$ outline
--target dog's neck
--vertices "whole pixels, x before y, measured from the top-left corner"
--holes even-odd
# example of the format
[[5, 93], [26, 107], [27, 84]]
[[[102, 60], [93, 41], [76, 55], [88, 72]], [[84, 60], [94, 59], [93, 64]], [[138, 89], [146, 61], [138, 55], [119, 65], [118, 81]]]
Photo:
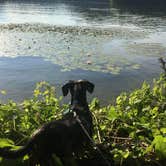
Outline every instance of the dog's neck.
[[73, 110], [88, 111], [89, 111], [89, 108], [86, 97], [82, 98], [80, 98], [74, 99], [72, 96], [71, 105], [70, 103], [70, 108]]
[[75, 99], [72, 95], [72, 98], [70, 106], [70, 110], [80, 119], [84, 126], [85, 125], [87, 127], [89, 135], [92, 136], [93, 131], [92, 127], [93, 129], [92, 117], [92, 113], [90, 112], [86, 97], [86, 94], [84, 97], [84, 94], [81, 98], [81, 96], [77, 96]]
[[89, 109], [88, 102], [87, 104], [86, 94], [84, 94], [86, 95], [82, 94], [77, 95], [79, 94], [75, 95], [70, 96], [73, 98], [71, 98], [70, 111], [71, 109], [73, 113], [74, 111], [77, 115], [81, 116], [85, 116], [86, 117], [89, 113], [90, 112]]
[[82, 113], [89, 112], [89, 108], [87, 104], [86, 106], [81, 106], [77, 104], [74, 104], [70, 105], [70, 110], [71, 110], [79, 114]]

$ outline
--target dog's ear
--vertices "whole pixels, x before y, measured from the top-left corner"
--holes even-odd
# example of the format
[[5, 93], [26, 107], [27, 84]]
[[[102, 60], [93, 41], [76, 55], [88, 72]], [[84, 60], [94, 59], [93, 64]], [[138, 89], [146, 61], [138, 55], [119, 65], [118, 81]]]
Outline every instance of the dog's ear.
[[89, 93], [92, 93], [94, 90], [95, 85], [92, 83], [88, 81], [86, 81], [86, 88]]
[[69, 82], [64, 85], [63, 84], [62, 91], [64, 96], [67, 96], [68, 93], [70, 88], [72, 87], [73, 83], [73, 81], [69, 81]]

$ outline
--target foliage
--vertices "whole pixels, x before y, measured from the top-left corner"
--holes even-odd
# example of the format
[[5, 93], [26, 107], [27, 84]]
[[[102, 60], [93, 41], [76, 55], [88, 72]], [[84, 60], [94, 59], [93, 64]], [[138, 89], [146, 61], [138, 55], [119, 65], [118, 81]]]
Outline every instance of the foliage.
[[[116, 164], [121, 165], [124, 160], [130, 159], [134, 159], [138, 161], [141, 159], [141, 162], [154, 162], [154, 163], [159, 160], [166, 160], [166, 97], [166, 78], [164, 74], [157, 80], [154, 80], [154, 84], [152, 88], [145, 81], [141, 88], [135, 90], [129, 94], [123, 93], [117, 97], [115, 106], [110, 105], [103, 108], [99, 108], [94, 110], [96, 117], [100, 117], [98, 119], [101, 138], [103, 143], [110, 145], [111, 153], [113, 154], [114, 158]], [[93, 100], [93, 104], [97, 102]]]
[[[94, 116], [94, 139], [97, 144], [101, 144], [106, 149], [103, 153], [108, 159], [113, 158], [115, 165], [132, 165], [136, 162], [138, 166], [146, 163], [153, 164], [158, 164], [162, 165], [166, 157], [166, 78], [164, 74], [161, 74], [160, 78], [154, 81], [153, 88], [148, 83], [144, 82], [140, 89], [137, 89], [130, 93], [123, 93], [117, 97], [115, 105], [109, 105], [104, 107], [100, 107], [99, 101], [94, 98], [90, 105], [90, 108]], [[1, 126], [0, 131], [0, 147], [6, 147], [19, 148], [15, 145], [20, 145], [24, 144], [33, 132], [44, 123], [61, 117], [62, 113], [68, 108], [68, 105], [60, 105], [61, 99], [56, 97], [55, 88], [44, 82], [42, 82], [37, 84], [33, 97], [20, 103], [16, 103], [11, 101], [5, 104], [0, 103], [0, 122]], [[27, 156], [22, 159], [16, 160], [16, 165], [27, 165]], [[5, 161], [2, 157], [0, 161], [2, 165], [10, 165], [10, 161]], [[85, 157], [90, 158], [94, 157], [91, 149]]]

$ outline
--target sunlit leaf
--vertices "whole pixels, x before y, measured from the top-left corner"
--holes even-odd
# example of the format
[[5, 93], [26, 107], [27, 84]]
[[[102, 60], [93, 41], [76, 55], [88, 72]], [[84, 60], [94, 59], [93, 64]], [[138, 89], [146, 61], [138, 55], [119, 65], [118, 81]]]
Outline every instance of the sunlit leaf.
[[164, 137], [160, 135], [159, 135], [155, 137], [153, 142], [154, 148], [155, 146], [155, 151], [157, 154], [159, 158], [166, 158], [166, 137]]
[[115, 107], [111, 106], [109, 109], [108, 115], [108, 119], [111, 120], [115, 120], [118, 116], [117, 112], [116, 111]]
[[0, 148], [6, 147], [10, 147], [14, 145], [14, 142], [13, 141], [8, 139], [4, 139], [0, 138]]

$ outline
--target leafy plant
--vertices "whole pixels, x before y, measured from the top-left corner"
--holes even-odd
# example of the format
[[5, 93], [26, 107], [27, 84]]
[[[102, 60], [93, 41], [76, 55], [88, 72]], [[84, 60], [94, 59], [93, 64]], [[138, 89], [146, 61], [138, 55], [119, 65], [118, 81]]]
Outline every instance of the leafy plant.
[[[157, 162], [158, 164], [161, 160], [161, 166], [166, 159], [165, 153], [166, 131], [166, 79], [165, 74], [161, 74], [160, 78], [158, 80], [154, 80], [154, 85], [151, 87], [148, 83], [144, 82], [141, 88], [137, 89], [132, 92], [128, 94], [124, 93], [117, 97], [115, 105], [109, 105], [101, 109], [96, 99], [92, 102], [92, 110], [97, 118], [99, 128], [95, 129], [99, 131], [102, 143], [109, 147], [110, 151], [110, 158], [112, 154], [116, 165], [122, 165], [127, 162], [127, 165], [131, 165], [135, 162], [140, 165], [147, 163], [155, 164]], [[93, 138], [97, 139], [97, 133]], [[97, 105], [97, 107], [94, 106]]]
[[[166, 159], [166, 85], [166, 79], [165, 74], [161, 74], [160, 78], [156, 80], [155, 79], [152, 87], [148, 83], [144, 82], [142, 86], [130, 93], [123, 93], [117, 97], [116, 104], [103, 107], [100, 107], [100, 103], [97, 99], [93, 99], [90, 105], [90, 108], [94, 116], [94, 140], [98, 145], [102, 145], [101, 151], [108, 161], [111, 157], [114, 161], [115, 165], [132, 165], [136, 163], [137, 165], [154, 164], [158, 164], [162, 165]], [[68, 108], [68, 105], [60, 105], [61, 98], [57, 98], [55, 88], [45, 82], [41, 82], [36, 85], [33, 97], [20, 103], [16, 103], [10, 100], [5, 104], [0, 103], [0, 122], [1, 126], [0, 131], [0, 147], [4, 147], [17, 148], [28, 140], [31, 134], [44, 123], [61, 117], [63, 112]], [[78, 158], [78, 160], [86, 158], [88, 159], [95, 158], [95, 154], [93, 149], [87, 149], [85, 154]], [[27, 157], [15, 161], [15, 165], [27, 165]], [[1, 158], [0, 162], [3, 166], [12, 164], [11, 162]]]

